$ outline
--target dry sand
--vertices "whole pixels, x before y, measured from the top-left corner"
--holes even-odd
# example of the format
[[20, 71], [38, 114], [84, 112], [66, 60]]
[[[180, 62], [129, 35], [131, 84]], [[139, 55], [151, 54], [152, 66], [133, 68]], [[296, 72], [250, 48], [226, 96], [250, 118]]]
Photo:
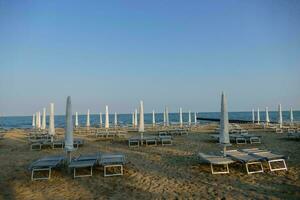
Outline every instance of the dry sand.
[[193, 133], [186, 136], [175, 137], [174, 146], [158, 147], [128, 148], [126, 140], [108, 141], [97, 141], [90, 137], [82, 136], [87, 143], [74, 154], [98, 152], [121, 152], [125, 153], [128, 163], [126, 164], [124, 176], [104, 178], [102, 168], [95, 168], [93, 177], [78, 179], [73, 179], [71, 174], [68, 174], [66, 170], [55, 170], [50, 181], [30, 181], [30, 172], [26, 169], [31, 162], [41, 157], [52, 154], [63, 154], [62, 150], [45, 149], [41, 151], [30, 151], [24, 130], [12, 130], [6, 134], [4, 140], [0, 140], [0, 199], [300, 199], [300, 141], [283, 139], [285, 135], [280, 135], [273, 133], [264, 133], [258, 130], [257, 134], [263, 135], [263, 143], [259, 145], [233, 145], [232, 149], [256, 146], [274, 150], [290, 157], [287, 163], [289, 170], [278, 172], [266, 172], [261, 174], [247, 175], [243, 166], [238, 164], [230, 165], [230, 175], [211, 175], [209, 165], [199, 164], [195, 153], [199, 151], [206, 152], [220, 151], [221, 149], [216, 143], [211, 140], [208, 133]]

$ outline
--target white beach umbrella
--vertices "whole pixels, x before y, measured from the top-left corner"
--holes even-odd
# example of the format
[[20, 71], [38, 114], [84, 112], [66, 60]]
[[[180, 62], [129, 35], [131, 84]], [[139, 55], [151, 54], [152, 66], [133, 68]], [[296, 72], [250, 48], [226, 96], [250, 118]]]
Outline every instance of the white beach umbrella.
[[41, 112], [39, 110], [38, 115], [38, 127], [40, 130], [41, 126]]
[[135, 114], [136, 113], [132, 112], [132, 126], [135, 127]]
[[183, 118], [182, 113], [182, 109], [180, 106], [179, 113], [179, 117], [180, 119], [179, 120], [180, 126], [182, 129], [183, 125]]
[[227, 105], [227, 101], [226, 97], [224, 93], [222, 93], [221, 104], [221, 111], [220, 128], [220, 133], [219, 142], [224, 145], [224, 156], [226, 153], [226, 145], [229, 144], [230, 144], [229, 133], [229, 123], [228, 114]]
[[44, 130], [46, 129], [46, 108], [43, 108], [42, 122], [42, 124], [41, 129]]
[[53, 137], [55, 134], [55, 128], [54, 113], [54, 103], [50, 103], [50, 110], [49, 125], [49, 132], [48, 132], [51, 137], [52, 142], [53, 141]]
[[165, 127], [166, 125], [166, 111], [164, 109], [163, 114], [163, 121]]
[[255, 112], [253, 108], [252, 111], [252, 122], [255, 123]]
[[35, 128], [36, 126], [36, 122], [35, 119], [36, 121], [35, 117], [36, 119], [35, 114], [33, 114], [32, 119], [32, 127]]
[[99, 124], [101, 129], [103, 124], [102, 114], [101, 111], [99, 117], [101, 118], [99, 119], [100, 123]]
[[38, 112], [36, 112], [35, 115], [35, 125], [37, 129], [39, 128], [38, 125]]
[[191, 126], [192, 122], [191, 115], [191, 111], [189, 111], [188, 116], [189, 114], [188, 118], [189, 116], [188, 121], [189, 126]]
[[169, 112], [168, 107], [165, 108], [166, 118], [166, 124], [168, 127], [170, 123], [169, 120]]
[[72, 113], [72, 109], [71, 98], [69, 95], [67, 98], [66, 108], [65, 125], [65, 150], [69, 155], [69, 162], [71, 158], [70, 153], [70, 152], [74, 150], [73, 135], [73, 130]]
[[155, 115], [155, 110], [153, 110], [152, 113], [152, 125], [154, 128], [156, 124]]
[[118, 123], [117, 113], [115, 111], [114, 120], [114, 124], [116, 128]]
[[139, 110], [135, 109], [135, 127], [139, 126], [138, 125], [138, 111]]
[[139, 131], [141, 134], [141, 138], [143, 138], [143, 134], [145, 130], [144, 125], [144, 110], [143, 101], [140, 101], [140, 116], [139, 127]]
[[282, 127], [283, 120], [282, 117], [282, 108], [280, 103], [278, 106], [278, 122], [281, 129]]
[[260, 112], [258, 107], [257, 112], [257, 124], [260, 124]]
[[106, 106], [105, 119], [105, 129], [109, 129], [109, 113], [108, 106]]
[[87, 119], [86, 123], [86, 127], [90, 127], [90, 111], [88, 108], [87, 115], [86, 121]]
[[75, 127], [77, 128], [79, 124], [78, 121], [78, 112], [75, 112]]
[[265, 112], [266, 112], [265, 117], [266, 115], [266, 124], [268, 125], [270, 123], [269, 114], [268, 107], [266, 107]]
[[198, 113], [194, 112], [194, 122], [196, 126], [197, 124], [197, 114]]
[[293, 113], [293, 109], [291, 108], [290, 108], [290, 122], [292, 126], [294, 121]]

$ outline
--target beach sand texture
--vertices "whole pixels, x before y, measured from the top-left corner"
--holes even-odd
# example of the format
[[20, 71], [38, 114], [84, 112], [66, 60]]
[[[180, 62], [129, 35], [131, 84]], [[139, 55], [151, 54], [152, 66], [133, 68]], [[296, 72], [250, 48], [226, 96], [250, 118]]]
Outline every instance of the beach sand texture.
[[30, 181], [30, 173], [27, 169], [31, 162], [46, 155], [64, 154], [63, 150], [45, 149], [41, 151], [30, 151], [24, 130], [11, 130], [6, 135], [4, 140], [0, 140], [0, 199], [128, 199], [300, 199], [300, 141], [283, 139], [285, 135], [271, 133], [255, 132], [263, 136], [262, 145], [232, 145], [233, 149], [238, 148], [257, 147], [275, 150], [280, 153], [289, 156], [287, 163], [289, 171], [270, 172], [265, 164], [266, 173], [246, 175], [244, 165], [236, 164], [230, 166], [230, 175], [210, 175], [210, 165], [200, 164], [195, 155], [199, 150], [206, 153], [220, 151], [221, 147], [211, 140], [208, 133], [192, 133], [186, 136], [180, 136], [175, 138], [173, 146], [157, 147], [128, 148], [127, 141], [123, 139], [117, 140], [96, 140], [92, 137], [80, 136], [86, 140], [86, 144], [73, 154], [76, 155], [97, 152], [123, 152], [126, 156], [127, 162], [124, 176], [103, 178], [103, 168], [95, 168], [93, 177], [82, 178], [74, 180], [67, 170], [54, 170], [50, 181]]

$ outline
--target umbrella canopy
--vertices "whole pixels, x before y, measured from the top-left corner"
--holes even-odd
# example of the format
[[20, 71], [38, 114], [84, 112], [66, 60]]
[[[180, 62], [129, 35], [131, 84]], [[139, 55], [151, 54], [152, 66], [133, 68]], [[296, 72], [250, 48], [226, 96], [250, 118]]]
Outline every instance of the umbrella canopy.
[[197, 114], [198, 113], [194, 112], [194, 122], [196, 126], [197, 124]]
[[109, 129], [109, 113], [108, 106], [106, 106], [105, 119], [105, 129]]
[[257, 112], [257, 124], [260, 124], [260, 112], [258, 107]]
[[135, 127], [135, 114], [136, 113], [132, 112], [132, 126]]
[[144, 128], [144, 110], [143, 101], [140, 101], [140, 114], [139, 129], [140, 134], [141, 132], [141, 137], [143, 137], [143, 132], [145, 131]]
[[79, 123], [78, 122], [78, 112], [75, 112], [75, 127], [78, 127]]
[[180, 127], [183, 127], [183, 118], [182, 113], [182, 109], [180, 106], [179, 112], [179, 116], [180, 120], [179, 118]]
[[283, 120], [282, 117], [282, 108], [280, 103], [278, 106], [278, 122], [280, 126], [281, 129], [282, 127]]
[[51, 137], [53, 141], [53, 137], [55, 134], [55, 128], [54, 113], [54, 103], [50, 103], [50, 110], [49, 125], [49, 134]]
[[36, 126], [36, 120], [35, 122], [36, 118], [35, 120], [35, 114], [33, 114], [32, 119], [32, 127], [35, 128]]
[[190, 110], [188, 114], [189, 114], [188, 118], [189, 116], [188, 120], [189, 118], [188, 124], [189, 122], [189, 126], [191, 126], [192, 121], [191, 116], [191, 112]]
[[229, 124], [228, 117], [227, 102], [226, 97], [224, 93], [222, 93], [221, 102], [221, 111], [220, 128], [220, 133], [219, 142], [222, 144], [228, 144], [230, 143], [229, 134]]
[[268, 107], [266, 107], [265, 112], [266, 112], [265, 117], [266, 115], [266, 123], [269, 124], [270, 122], [269, 116]]
[[170, 123], [169, 120], [169, 111], [167, 106], [166, 108], [166, 123], [168, 127]]
[[166, 111], [164, 109], [163, 116], [163, 121], [165, 127], [166, 125]]
[[73, 130], [72, 113], [72, 109], [71, 98], [69, 95], [67, 98], [66, 108], [65, 125], [65, 150], [68, 152], [73, 151], [74, 147], [73, 140]]
[[294, 109], [290, 108], [290, 123], [293, 124], [294, 119], [293, 114], [293, 110]]
[[41, 112], [39, 110], [38, 115], [38, 127], [40, 130], [41, 126]]
[[99, 126], [100, 124], [100, 128], [102, 128], [103, 121], [102, 117], [102, 113], [100, 111], [100, 115], [99, 118], [100, 116], [99, 122], [100, 120]]
[[88, 108], [87, 114], [87, 118], [86, 121], [87, 119], [86, 123], [86, 127], [90, 127], [90, 111]]
[[253, 108], [252, 111], [252, 122], [255, 123], [255, 112]]
[[138, 111], [139, 110], [135, 109], [135, 127], [139, 126], [138, 125]]
[[46, 129], [46, 108], [43, 108], [42, 122], [42, 124], [41, 129], [44, 130]]
[[118, 123], [117, 113], [115, 111], [114, 120], [114, 124], [116, 128]]
[[154, 127], [156, 123], [155, 116], [155, 110], [153, 110], [152, 113], [152, 126]]

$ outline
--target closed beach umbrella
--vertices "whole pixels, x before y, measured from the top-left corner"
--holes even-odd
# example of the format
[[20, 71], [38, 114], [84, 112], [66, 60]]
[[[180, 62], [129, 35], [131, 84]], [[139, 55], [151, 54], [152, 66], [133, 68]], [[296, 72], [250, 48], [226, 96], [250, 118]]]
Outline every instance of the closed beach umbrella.
[[100, 124], [99, 123], [100, 127], [101, 129], [102, 127], [103, 121], [102, 117], [102, 113], [100, 111], [100, 120], [99, 118]]
[[41, 112], [39, 110], [38, 115], [38, 128], [41, 129]]
[[252, 111], [252, 122], [255, 123], [255, 112], [253, 108]]
[[78, 127], [79, 123], [78, 122], [78, 112], [75, 112], [75, 127]]
[[280, 103], [278, 106], [278, 122], [281, 129], [282, 127], [283, 120], [282, 117], [282, 108]]
[[156, 123], [155, 116], [155, 111], [153, 109], [152, 114], [152, 125], [154, 128]]
[[32, 119], [32, 127], [35, 128], [36, 126], [35, 118], [35, 114], [33, 114]]
[[43, 113], [42, 120], [42, 124], [41, 129], [44, 130], [46, 129], [46, 108], [43, 108]]
[[169, 126], [169, 112], [168, 107], [165, 108], [166, 118], [166, 125]]
[[135, 127], [135, 114], [136, 113], [132, 112], [132, 126]]
[[220, 135], [219, 140], [220, 144], [230, 144], [229, 135], [229, 122], [228, 117], [227, 102], [226, 97], [224, 93], [222, 93], [221, 104], [221, 111], [220, 128]]
[[182, 108], [180, 107], [179, 111], [179, 115], [180, 121], [179, 119], [180, 123], [179, 121], [180, 125], [181, 129], [183, 126], [183, 119], [182, 112]]
[[138, 111], [139, 110], [135, 109], [135, 127], [139, 126], [138, 125]]
[[141, 138], [143, 138], [143, 134], [145, 130], [144, 127], [144, 110], [143, 101], [140, 101], [140, 112], [139, 127], [139, 131], [141, 134]]
[[86, 127], [90, 127], [90, 111], [88, 108], [87, 115]]
[[260, 112], [258, 107], [257, 112], [257, 124], [260, 124]]
[[191, 116], [191, 112], [190, 110], [188, 114], [189, 114], [188, 118], [189, 116], [189, 121], [188, 122], [190, 127], [192, 122]]
[[266, 114], [266, 124], [268, 125], [270, 122], [269, 115], [268, 108], [267, 106], [265, 110], [266, 112], [265, 116]]
[[166, 125], [166, 111], [164, 109], [163, 116], [163, 121], [165, 127]]
[[293, 111], [291, 107], [290, 110], [290, 122], [292, 126], [294, 119], [293, 115]]
[[105, 119], [105, 129], [109, 129], [109, 115], [108, 106], [106, 106]]
[[194, 116], [194, 122], [196, 126], [197, 124], [197, 113], [195, 111]]
[[51, 136], [51, 140], [53, 141], [53, 137], [55, 134], [55, 128], [54, 113], [54, 103], [50, 103], [50, 110], [49, 125], [49, 135]]
[[73, 140], [73, 128], [72, 115], [72, 111], [71, 98], [69, 95], [67, 98], [66, 108], [65, 125], [65, 150], [66, 152], [70, 152], [73, 151], [74, 147]]
[[35, 115], [35, 122], [36, 128], [40, 128], [38, 126], [38, 112], [36, 112]]
[[115, 127], [117, 127], [118, 121], [117, 117], [117, 113], [115, 111], [114, 120]]

